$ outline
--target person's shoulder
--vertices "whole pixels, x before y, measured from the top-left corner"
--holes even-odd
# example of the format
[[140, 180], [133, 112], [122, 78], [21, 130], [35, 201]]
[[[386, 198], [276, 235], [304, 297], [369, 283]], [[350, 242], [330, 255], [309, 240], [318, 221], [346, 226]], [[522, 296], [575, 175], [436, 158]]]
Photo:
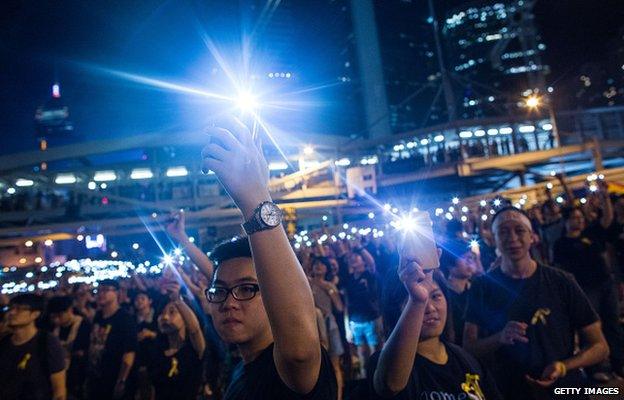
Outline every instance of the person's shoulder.
[[124, 323], [129, 323], [136, 324], [135, 319], [133, 315], [126, 309], [122, 307], [120, 307], [116, 313], [114, 317], [119, 320], [124, 321]]
[[39, 330], [38, 335], [41, 335], [42, 339], [46, 341], [47, 346], [50, 348], [62, 348], [61, 342], [57, 336], [48, 332], [44, 330]]
[[576, 280], [572, 274], [559, 268], [552, 267], [544, 264], [538, 264], [538, 272], [541, 276], [549, 281], [565, 285], [575, 285]]
[[504, 275], [499, 267], [487, 271], [485, 274], [480, 275], [473, 279], [470, 289], [471, 291], [476, 288], [479, 288], [495, 284], [500, 281], [500, 279], [504, 277]]

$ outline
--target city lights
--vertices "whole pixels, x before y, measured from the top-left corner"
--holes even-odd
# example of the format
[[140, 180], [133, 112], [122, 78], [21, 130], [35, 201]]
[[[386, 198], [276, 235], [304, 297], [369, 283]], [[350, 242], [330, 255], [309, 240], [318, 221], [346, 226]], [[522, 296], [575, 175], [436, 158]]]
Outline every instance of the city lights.
[[175, 167], [171, 167], [167, 169], [166, 174], [167, 177], [184, 177], [188, 175], [188, 171], [186, 167], [184, 166], [179, 166]]
[[335, 165], [341, 167], [345, 167], [350, 165], [351, 163], [351, 161], [347, 158], [342, 158], [336, 161], [335, 160]]
[[117, 175], [116, 175], [115, 171], [109, 170], [107, 170], [103, 171], [96, 171], [93, 177], [93, 181], [98, 182], [104, 182], [113, 181], [117, 179]]
[[153, 172], [148, 168], [136, 168], [134, 169], [133, 169], [130, 175], [130, 179], [136, 180], [151, 179], [153, 176]]
[[268, 165], [269, 170], [274, 171], [279, 171], [286, 170], [289, 168], [287, 163], [282, 161], [278, 161], [280, 162], [270, 162]]
[[63, 174], [58, 174], [55, 179], [55, 183], [60, 185], [67, 184], [73, 184], [77, 182], [77, 179], [74, 174], [70, 173], [61, 173]]
[[29, 187], [34, 185], [34, 180], [24, 179], [21, 178], [16, 180], [15, 185], [19, 187]]
[[29, 240], [28, 239], [25, 243], [25, 246], [28, 247], [32, 247], [33, 245], [33, 241]]
[[48, 239], [44, 241], [44, 245], [48, 247], [52, 246], [53, 245], [53, 241], [50, 239]]

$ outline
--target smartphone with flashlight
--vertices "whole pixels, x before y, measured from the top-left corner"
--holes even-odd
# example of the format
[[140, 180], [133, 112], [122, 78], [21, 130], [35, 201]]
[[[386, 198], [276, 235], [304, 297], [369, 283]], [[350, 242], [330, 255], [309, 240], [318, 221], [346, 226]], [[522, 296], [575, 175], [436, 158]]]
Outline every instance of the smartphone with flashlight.
[[399, 253], [401, 258], [418, 260], [423, 270], [430, 270], [439, 268], [439, 258], [431, 219], [428, 212], [422, 212], [411, 213], [409, 217], [409, 226], [403, 226], [399, 233]]

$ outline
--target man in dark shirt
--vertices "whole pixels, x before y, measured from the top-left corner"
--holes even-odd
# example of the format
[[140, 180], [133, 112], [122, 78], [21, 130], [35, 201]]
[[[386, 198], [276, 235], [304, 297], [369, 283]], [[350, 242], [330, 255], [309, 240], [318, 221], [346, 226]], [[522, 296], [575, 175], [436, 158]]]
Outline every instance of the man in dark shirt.
[[[505, 399], [538, 399], [554, 397], [553, 387], [580, 387], [583, 383], [579, 369], [599, 363], [608, 356], [608, 347], [603, 335], [598, 317], [580, 288], [572, 276], [564, 272], [537, 264], [530, 256], [530, 249], [533, 242], [532, 228], [529, 218], [521, 211], [512, 207], [500, 209], [493, 219], [492, 226], [497, 246], [502, 256], [501, 266], [489, 272], [475, 281], [470, 289], [464, 331], [464, 346], [475, 355], [490, 358], [490, 370], [495, 373], [497, 383]], [[583, 347], [575, 354], [574, 334], [580, 332]]]
[[[563, 209], [563, 217], [565, 221], [566, 234], [555, 243], [554, 252], [554, 261], [555, 265], [573, 274], [600, 317], [603, 331], [610, 348], [610, 358], [612, 370], [624, 377], [624, 336], [619, 320], [619, 308], [616, 283], [606, 263], [605, 255], [608, 232], [603, 225], [608, 227], [612, 224], [610, 219], [598, 221], [586, 228], [585, 216], [580, 208]], [[592, 371], [596, 379], [604, 381], [610, 378], [599, 371]], [[603, 212], [603, 217], [609, 213]]]
[[346, 283], [345, 287], [347, 295], [348, 306], [349, 322], [354, 344], [357, 348], [358, 355], [360, 362], [360, 373], [363, 378], [365, 375], [366, 365], [371, 354], [377, 351], [380, 341], [379, 334], [376, 322], [380, 315], [379, 304], [379, 287], [377, 277], [372, 273], [366, 269], [365, 263], [361, 255], [357, 252], [354, 252], [349, 255], [348, 260], [349, 269], [351, 273]]
[[220, 126], [207, 129], [210, 142], [202, 151], [202, 171], [212, 170], [242, 213], [248, 238], [227, 242], [216, 248], [211, 255], [216, 265], [211, 287], [206, 291], [215, 328], [223, 340], [237, 346], [243, 360], [236, 370], [224, 399], [335, 399], [337, 391], [333, 369], [327, 355], [321, 348], [312, 293], [306, 276], [294, 253], [281, 223], [281, 211], [272, 203], [268, 187], [268, 170], [259, 141], [255, 141], [250, 131], [238, 120], [231, 117], [221, 121]]
[[4, 337], [0, 342], [0, 400], [65, 400], [67, 396], [65, 382], [65, 357], [64, 352], [57, 338], [44, 331], [37, 330], [35, 323], [43, 311], [43, 299], [39, 296], [32, 294], [24, 294], [14, 297], [10, 302], [7, 317], [12, 334]]
[[88, 355], [89, 364], [87, 382], [89, 399], [110, 399], [128, 398], [132, 395], [126, 389], [127, 382], [133, 365], [137, 348], [137, 335], [136, 324], [133, 317], [120, 308], [118, 297], [119, 283], [114, 280], [102, 280], [99, 285], [96, 299], [99, 309], [94, 318]]
[[461, 347], [462, 343], [465, 313], [468, 297], [468, 292], [471, 284], [471, 280], [475, 275], [478, 269], [478, 255], [474, 253], [468, 243], [462, 240], [453, 240], [445, 242], [442, 246], [442, 254], [440, 258], [440, 267], [446, 277], [446, 285], [448, 289], [446, 293], [448, 306], [450, 310], [452, 325], [452, 341]]
[[82, 398], [82, 389], [86, 375], [86, 355], [88, 350], [91, 327], [89, 321], [81, 316], [75, 314], [73, 308], [73, 299], [67, 295], [62, 297], [55, 297], [51, 299], [48, 305], [52, 334], [58, 338], [65, 351], [67, 371], [67, 389], [69, 393], [78, 398]]

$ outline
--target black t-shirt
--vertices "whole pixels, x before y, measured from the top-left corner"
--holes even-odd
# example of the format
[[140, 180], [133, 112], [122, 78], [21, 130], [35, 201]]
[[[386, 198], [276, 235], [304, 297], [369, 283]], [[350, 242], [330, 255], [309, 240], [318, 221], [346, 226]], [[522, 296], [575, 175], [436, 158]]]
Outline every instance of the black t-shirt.
[[65, 347], [67, 351], [71, 352], [82, 351], [88, 351], [89, 343], [90, 338], [91, 326], [89, 322], [86, 318], [83, 318], [78, 329], [76, 336], [72, 343], [66, 343], [68, 339], [72, 329], [72, 325], [65, 327], [60, 327], [58, 337], [61, 342]]
[[90, 339], [89, 354], [89, 379], [95, 382], [99, 382], [105, 389], [112, 389], [117, 379], [122, 360], [124, 354], [130, 352], [135, 352], [137, 349], [137, 337], [136, 322], [132, 316], [120, 308], [115, 314], [108, 318], [104, 318], [100, 311], [95, 315]]
[[345, 286], [348, 299], [349, 320], [356, 322], [367, 322], [372, 321], [379, 317], [380, 313], [379, 308], [379, 293], [378, 282], [376, 276], [368, 271], [366, 271], [356, 278], [352, 273], [349, 277]]
[[[574, 354], [574, 336], [576, 331], [599, 320], [587, 298], [572, 276], [564, 271], [539, 265], [534, 274], [527, 279], [514, 279], [506, 275], [498, 268], [475, 280], [468, 294], [468, 302], [465, 321], [478, 325], [481, 337], [486, 337], [501, 331], [509, 320], [528, 323], [527, 335], [529, 342], [502, 346], [495, 352], [490, 369], [495, 375], [499, 388], [506, 399], [530, 399], [528, 386], [524, 377], [525, 373], [535, 377], [540, 377], [545, 367], [552, 362], [569, 358]], [[558, 386], [578, 386], [582, 382], [578, 371], [569, 371], [567, 376], [555, 384]]]
[[295, 400], [299, 399], [312, 400], [332, 400], [337, 398], [337, 385], [332, 366], [328, 356], [324, 349], [321, 349], [321, 364], [318, 381], [312, 391], [305, 395], [298, 394], [287, 387], [280, 377], [273, 358], [273, 343], [253, 361], [247, 364], [239, 363], [233, 374], [231, 382], [225, 394], [224, 400], [272, 400], [276, 399], [283, 400]]
[[605, 245], [607, 238], [607, 231], [599, 226], [593, 225], [584, 231], [579, 237], [573, 238], [563, 236], [556, 241], [553, 252], [553, 260], [555, 265], [573, 274], [579, 284], [583, 288], [595, 288], [599, 286], [610, 278], [610, 274], [609, 269], [602, 254], [605, 250]]
[[460, 346], [462, 345], [465, 312], [468, 299], [468, 293], [469, 289], [465, 289], [462, 293], [457, 293], [450, 288], [447, 290], [449, 307], [451, 311], [453, 326], [453, 330], [455, 335], [455, 339], [454, 343]]
[[[448, 343], [444, 343], [447, 350], [448, 358], [447, 363], [443, 365], [437, 364], [418, 354], [416, 356], [412, 370], [406, 388], [391, 399], [397, 400], [408, 400], [465, 399], [494, 400], [502, 398], [490, 374], [469, 354], [458, 346]], [[368, 370], [368, 384], [370, 399], [386, 399], [375, 392], [373, 382], [374, 372], [377, 366], [380, 353], [375, 353], [370, 360]], [[469, 397], [467, 393], [474, 395], [478, 394], [482, 397]]]
[[32, 339], [22, 345], [16, 346], [11, 343], [11, 335], [4, 337], [0, 342], [0, 400], [46, 400], [51, 398], [51, 389], [50, 376], [61, 371], [65, 368], [65, 353], [58, 339], [53, 335], [39, 331]]
[[[142, 367], [146, 365], [148, 360], [148, 353], [153, 345], [155, 339], [148, 338], [144, 338], [138, 342], [137, 353], [136, 355], [134, 368], [138, 368]], [[158, 328], [157, 317], [156, 312], [152, 309], [151, 319], [147, 320], [143, 320], [137, 323], [137, 334], [144, 330], [148, 330], [153, 332], [158, 333]]]
[[168, 356], [164, 354], [168, 347], [167, 339], [161, 335], [150, 343], [150, 347], [148, 351], [148, 356], [147, 365], [150, 377], [155, 389], [155, 399], [160, 400], [170, 399], [191, 400], [196, 398], [201, 383], [202, 375], [202, 362], [188, 340], [183, 343], [182, 347], [174, 354]]
[[608, 238], [609, 242], [613, 245], [615, 251], [618, 270], [614, 271], [617, 274], [620, 281], [624, 281], [624, 223], [620, 223], [616, 220], [614, 220], [608, 231]]

